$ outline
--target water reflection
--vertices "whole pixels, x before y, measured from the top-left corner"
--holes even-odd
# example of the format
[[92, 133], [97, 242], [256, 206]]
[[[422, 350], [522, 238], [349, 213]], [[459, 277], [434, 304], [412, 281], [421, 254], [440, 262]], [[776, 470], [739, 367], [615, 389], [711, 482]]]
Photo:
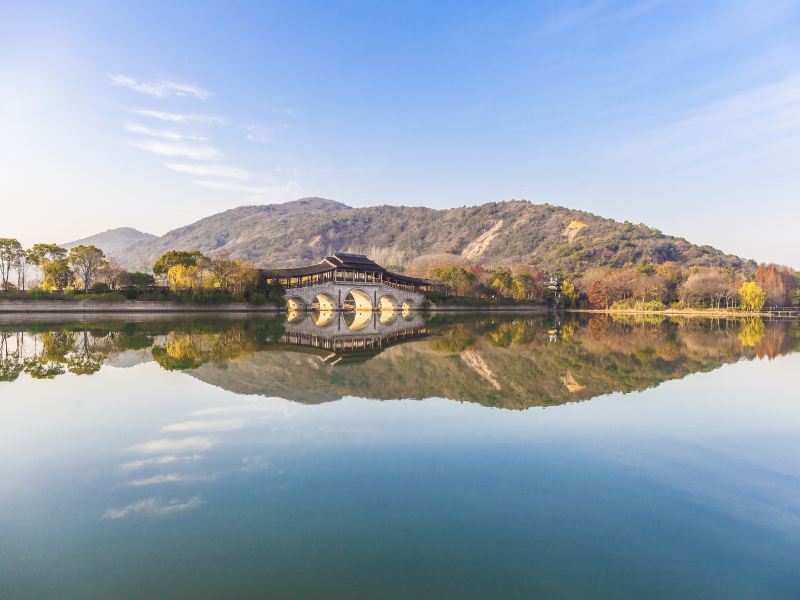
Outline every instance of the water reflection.
[[[799, 356], [767, 362], [800, 347], [800, 327], [789, 322], [479, 316], [383, 319], [380, 313], [357, 332], [337, 317], [321, 328], [313, 313], [277, 319], [201, 319], [30, 323], [0, 326], [0, 405], [0, 567], [4, 598], [189, 597], [728, 598], [797, 597], [796, 557], [800, 548], [800, 481], [796, 376]], [[736, 362], [735, 367], [661, 386], [662, 382]], [[609, 392], [647, 389], [645, 393], [577, 403]], [[480, 405], [517, 409], [576, 402], [554, 410], [489, 410]]]
[[741, 359], [770, 358], [797, 350], [800, 331], [797, 323], [751, 320], [673, 320], [658, 318], [567, 317], [508, 318], [477, 316], [423, 318], [419, 313], [317, 311], [313, 313], [291, 313], [285, 318], [232, 320], [207, 319], [19, 325], [0, 327], [0, 381], [13, 381], [24, 374], [35, 379], [52, 379], [64, 374], [91, 375], [107, 363], [119, 367], [154, 361], [167, 371], [186, 371], [198, 380], [235, 392], [280, 397], [314, 404], [351, 395], [376, 399], [440, 397], [506, 408], [524, 408], [584, 400], [611, 392], [641, 390], [697, 371], [707, 371]]

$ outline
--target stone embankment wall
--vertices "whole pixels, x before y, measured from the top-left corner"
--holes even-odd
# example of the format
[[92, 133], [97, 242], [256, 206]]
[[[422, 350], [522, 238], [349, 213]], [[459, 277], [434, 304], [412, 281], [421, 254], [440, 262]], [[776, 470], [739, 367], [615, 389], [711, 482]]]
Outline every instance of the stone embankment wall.
[[90, 312], [123, 313], [163, 312], [176, 313], [184, 312], [207, 313], [230, 312], [252, 313], [265, 312], [277, 312], [282, 308], [274, 304], [254, 305], [241, 302], [212, 304], [198, 304], [162, 301], [124, 301], [112, 302], [92, 300], [0, 300], [0, 313], [77, 313]]

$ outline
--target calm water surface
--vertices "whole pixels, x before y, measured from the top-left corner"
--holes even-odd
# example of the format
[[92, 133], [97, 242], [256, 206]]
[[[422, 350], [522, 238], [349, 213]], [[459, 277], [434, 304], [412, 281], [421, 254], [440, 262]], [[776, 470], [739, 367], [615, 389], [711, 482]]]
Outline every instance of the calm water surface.
[[0, 596], [4, 598], [705, 598], [800, 598], [800, 325], [788, 322], [583, 318], [429, 318], [418, 315], [347, 316], [314, 314], [283, 319], [31, 321], [0, 324]]

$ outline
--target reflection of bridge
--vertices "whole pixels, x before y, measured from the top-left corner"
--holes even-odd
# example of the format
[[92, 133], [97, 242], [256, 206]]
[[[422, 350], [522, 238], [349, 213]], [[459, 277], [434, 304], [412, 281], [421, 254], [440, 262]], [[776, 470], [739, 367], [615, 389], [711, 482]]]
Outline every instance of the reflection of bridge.
[[[412, 339], [426, 336], [432, 333], [418, 313], [405, 312], [402, 316], [392, 312], [344, 313], [340, 311], [316, 311], [311, 314], [303, 312], [290, 312], [281, 337], [281, 342], [320, 351], [313, 353], [319, 354], [322, 361], [332, 365], [338, 364], [342, 361], [351, 362], [355, 360], [362, 361], [376, 355], [391, 345]], [[364, 313], [368, 318], [365, 323], [358, 318]]]
[[369, 259], [365, 255], [337, 253], [315, 265], [296, 268], [265, 270], [263, 276], [268, 284], [281, 284], [286, 290], [287, 305], [290, 311], [303, 311], [314, 309], [325, 311], [354, 310], [358, 312], [369, 311], [408, 311], [420, 308], [424, 302], [425, 294], [434, 288], [428, 281], [390, 272]]

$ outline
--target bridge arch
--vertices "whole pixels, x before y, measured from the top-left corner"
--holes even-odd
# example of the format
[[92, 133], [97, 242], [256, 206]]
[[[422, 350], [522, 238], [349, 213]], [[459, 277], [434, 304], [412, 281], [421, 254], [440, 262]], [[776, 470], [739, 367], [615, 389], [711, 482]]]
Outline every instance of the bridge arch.
[[287, 312], [287, 322], [294, 324], [302, 322], [306, 316], [306, 312], [303, 310], [294, 310], [290, 308]]
[[390, 325], [396, 321], [398, 312], [394, 310], [382, 310], [379, 315], [379, 320], [380, 324], [386, 326]]
[[345, 319], [345, 323], [350, 331], [355, 332], [363, 330], [372, 323], [374, 316], [373, 310], [356, 310], [355, 311], [348, 313]]
[[402, 311], [406, 312], [407, 311], [413, 311], [416, 307], [414, 300], [410, 298], [407, 298], [403, 301], [402, 306]]
[[287, 308], [288, 312], [304, 312], [307, 307], [306, 302], [301, 297], [297, 296], [292, 296], [287, 299]]
[[327, 327], [333, 323], [336, 319], [337, 313], [332, 310], [327, 309], [312, 311], [312, 320], [314, 324], [318, 327], [322, 328]]
[[354, 310], [358, 312], [367, 311], [371, 312], [374, 308], [369, 294], [362, 290], [357, 288], [354, 288], [349, 291], [344, 300], [342, 308], [346, 310]]
[[394, 311], [399, 310], [400, 306], [396, 298], [392, 294], [386, 293], [381, 296], [377, 307], [381, 312], [388, 311]]
[[312, 305], [312, 309], [320, 310], [320, 312], [333, 311], [338, 310], [337, 301], [330, 295], [322, 292], [315, 295]]

